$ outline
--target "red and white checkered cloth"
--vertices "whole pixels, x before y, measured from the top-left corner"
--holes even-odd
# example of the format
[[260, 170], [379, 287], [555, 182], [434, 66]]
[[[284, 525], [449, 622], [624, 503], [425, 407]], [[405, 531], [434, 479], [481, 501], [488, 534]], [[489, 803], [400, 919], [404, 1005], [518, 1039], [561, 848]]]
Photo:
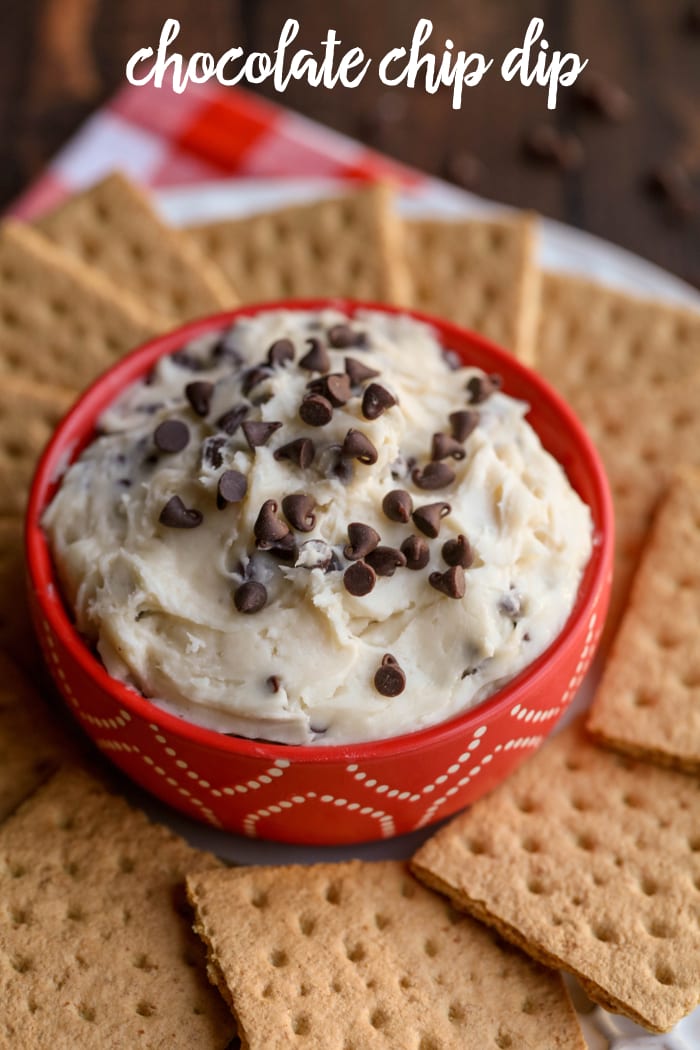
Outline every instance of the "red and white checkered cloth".
[[126, 86], [95, 113], [52, 161], [38, 180], [14, 203], [11, 213], [26, 220], [54, 206], [67, 196], [118, 168], [146, 187], [166, 187], [234, 177], [329, 177], [351, 179], [389, 178], [405, 186], [419, 186], [427, 177], [365, 147], [360, 143], [247, 92], [208, 85], [190, 85], [184, 94], [176, 95], [168, 88]]

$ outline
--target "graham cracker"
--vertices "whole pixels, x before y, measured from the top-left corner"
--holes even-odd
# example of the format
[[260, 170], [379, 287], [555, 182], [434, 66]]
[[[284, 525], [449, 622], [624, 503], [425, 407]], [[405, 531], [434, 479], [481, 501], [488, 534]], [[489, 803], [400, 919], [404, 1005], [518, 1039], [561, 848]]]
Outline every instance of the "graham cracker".
[[0, 228], [0, 373], [4, 379], [13, 376], [72, 389], [80, 389], [131, 349], [157, 334], [158, 326], [130, 295], [115, 288], [108, 280], [53, 244], [30, 227], [8, 220]]
[[700, 649], [698, 645], [698, 627], [700, 623], [700, 470], [687, 470], [678, 473], [663, 499], [634, 581], [630, 600], [594, 700], [587, 726], [596, 737], [621, 750], [700, 774]]
[[162, 221], [141, 189], [120, 173], [116, 172], [88, 189], [75, 195], [51, 213], [40, 218], [36, 225], [45, 236], [89, 266], [101, 271], [118, 287], [128, 290], [161, 326], [172, 326], [237, 305], [239, 297], [215, 264], [203, 257], [188, 237]]
[[700, 371], [684, 378], [655, 385], [635, 383], [619, 389], [581, 391], [576, 398], [575, 407], [601, 454], [612, 489], [616, 522], [616, 551], [613, 602], [609, 619], [611, 627], [620, 621], [633, 575], [657, 506], [678, 465], [700, 466], [700, 413], [697, 408], [700, 395]]
[[4, 819], [64, 761], [74, 758], [79, 754], [80, 746], [69, 730], [65, 730], [35, 688], [6, 655], [0, 652], [0, 822]]
[[414, 220], [405, 222], [406, 249], [411, 272], [412, 294], [410, 305], [474, 330], [509, 349], [519, 358], [530, 365], [535, 362], [535, 331], [538, 317], [540, 276], [536, 261], [536, 220], [530, 215], [495, 220]]
[[576, 402], [576, 395], [580, 390], [605, 388], [633, 383], [646, 384], [651, 388], [664, 381], [688, 375], [700, 367], [700, 311], [651, 300], [643, 300], [583, 278], [545, 272], [542, 282], [542, 298], [537, 335], [537, 367], [566, 396]]
[[0, 517], [0, 649], [7, 653], [12, 653], [13, 659], [29, 670], [36, 669], [38, 657], [38, 647], [31, 622], [26, 591], [25, 564], [23, 541], [23, 521], [18, 517]]
[[585, 1045], [561, 978], [504, 945], [482, 926], [451, 910], [442, 899], [419, 886], [402, 862], [391, 861], [374, 863], [354, 862], [303, 867], [237, 869], [187, 877], [188, 895], [196, 910], [195, 928], [208, 946], [210, 978], [220, 987], [234, 1013], [245, 1050], [283, 1050], [298, 1043], [312, 1050], [364, 1050], [369, 1047], [476, 1050], [491, 1047], [525, 1050], [582, 1050]]
[[58, 387], [33, 383], [25, 379], [4, 376], [0, 385], [0, 515], [20, 514], [24, 511], [30, 482], [40, 454], [58, 423], [75, 399], [75, 392]]
[[190, 929], [182, 883], [186, 871], [206, 870], [219, 862], [193, 849], [167, 829], [152, 823], [81, 770], [61, 770], [0, 828], [0, 1000], [0, 1047], [4, 1048], [150, 1047], [224, 1050], [234, 1027], [224, 1003], [206, 980], [203, 951]]
[[597, 747], [586, 735], [580, 721], [560, 733], [501, 786], [443, 828], [420, 849], [412, 860], [413, 871], [427, 884], [448, 895], [454, 904], [490, 925], [541, 962], [574, 973], [592, 1000], [657, 1032], [667, 1031], [700, 1002], [700, 782], [683, 774], [642, 763]]
[[386, 185], [368, 185], [340, 197], [258, 214], [244, 218], [191, 227], [189, 231], [204, 255], [216, 263], [239, 292], [243, 301], [250, 302], [287, 298], [350, 297], [369, 300], [406, 303], [408, 291], [401, 224], [391, 207], [391, 191]]

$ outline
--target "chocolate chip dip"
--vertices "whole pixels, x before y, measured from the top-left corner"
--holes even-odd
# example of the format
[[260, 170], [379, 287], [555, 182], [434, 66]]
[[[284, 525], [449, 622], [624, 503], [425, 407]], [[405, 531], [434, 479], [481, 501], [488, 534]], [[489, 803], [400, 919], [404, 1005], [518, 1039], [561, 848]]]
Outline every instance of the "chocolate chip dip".
[[216, 730], [289, 743], [332, 744], [396, 736], [449, 718], [481, 701], [535, 658], [554, 640], [569, 615], [592, 544], [591, 515], [525, 419], [527, 406], [501, 393], [499, 377], [459, 366], [441, 348], [430, 327], [405, 317], [366, 311], [351, 320], [336, 312], [310, 313], [276, 311], [237, 321], [230, 329], [191, 343], [159, 363], [147, 380], [131, 388], [101, 417], [100, 434], [69, 469], [43, 520], [59, 575], [80, 631], [95, 645], [108, 671], [173, 713]]

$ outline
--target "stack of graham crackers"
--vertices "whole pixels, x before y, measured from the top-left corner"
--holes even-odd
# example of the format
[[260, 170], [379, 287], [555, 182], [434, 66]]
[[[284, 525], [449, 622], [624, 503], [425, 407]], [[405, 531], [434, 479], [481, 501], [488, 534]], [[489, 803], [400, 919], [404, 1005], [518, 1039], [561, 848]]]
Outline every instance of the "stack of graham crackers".
[[[578, 278], [538, 272], [533, 216], [443, 222], [401, 220], [385, 186], [363, 186], [337, 199], [179, 231], [165, 225], [139, 189], [116, 174], [29, 226], [9, 221], [0, 228], [0, 473], [4, 483], [0, 536], [0, 1047], [228, 1047], [268, 1050], [296, 1045], [343, 1050], [368, 1047], [581, 1050], [584, 1040], [556, 967], [574, 973], [594, 1000], [657, 1031], [668, 1030], [700, 1000], [700, 547], [700, 313], [630, 297]], [[56, 423], [82, 388], [135, 344], [191, 318], [263, 299], [325, 296], [362, 298], [421, 308], [480, 331], [544, 373], [570, 400], [599, 444], [614, 490], [618, 531], [614, 625], [622, 618], [587, 725], [600, 747], [579, 723], [560, 734], [503, 786], [445, 827], [421, 848], [409, 868], [397, 862], [228, 870], [149, 821], [106, 787], [105, 776], [43, 699], [54, 700], [36, 674], [28, 616], [17, 607], [22, 586], [21, 517], [35, 460]]]

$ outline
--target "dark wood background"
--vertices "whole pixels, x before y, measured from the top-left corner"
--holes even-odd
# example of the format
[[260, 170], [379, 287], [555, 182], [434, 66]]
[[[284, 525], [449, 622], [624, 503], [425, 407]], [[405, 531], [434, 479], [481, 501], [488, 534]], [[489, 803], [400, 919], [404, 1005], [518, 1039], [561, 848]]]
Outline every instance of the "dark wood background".
[[[494, 68], [480, 87], [466, 91], [462, 111], [452, 112], [449, 89], [429, 97], [423, 90], [385, 89], [369, 75], [358, 89], [328, 91], [294, 83], [285, 94], [283, 103], [313, 118], [366, 141], [401, 160], [435, 174], [453, 174], [464, 156], [477, 158], [484, 167], [475, 190], [494, 199], [537, 210], [600, 235], [641, 254], [696, 284], [700, 281], [700, 222], [696, 214], [679, 219], [674, 210], [644, 189], [650, 170], [672, 160], [689, 173], [691, 204], [700, 198], [700, 5], [686, 0], [430, 0], [345, 0], [286, 2], [279, 0], [2, 0], [0, 15], [0, 204], [9, 203], [93, 108], [124, 82], [125, 61], [138, 47], [156, 45], [163, 19], [174, 16], [183, 23], [177, 50], [222, 52], [235, 44], [266, 51], [275, 47], [285, 17], [298, 17], [303, 27], [298, 46], [313, 47], [332, 26], [346, 45], [357, 44], [376, 60], [392, 47], [408, 44], [417, 19], [429, 15], [434, 21], [433, 49], [450, 36], [459, 47], [496, 57]], [[495, 68], [509, 48], [519, 43], [531, 16], [543, 16], [551, 46], [578, 52], [630, 94], [635, 109], [628, 120], [615, 124], [585, 112], [565, 90], [555, 114], [548, 114], [543, 90], [504, 83]], [[544, 120], [579, 136], [586, 154], [579, 170], [567, 173], [523, 160], [522, 137]]]

